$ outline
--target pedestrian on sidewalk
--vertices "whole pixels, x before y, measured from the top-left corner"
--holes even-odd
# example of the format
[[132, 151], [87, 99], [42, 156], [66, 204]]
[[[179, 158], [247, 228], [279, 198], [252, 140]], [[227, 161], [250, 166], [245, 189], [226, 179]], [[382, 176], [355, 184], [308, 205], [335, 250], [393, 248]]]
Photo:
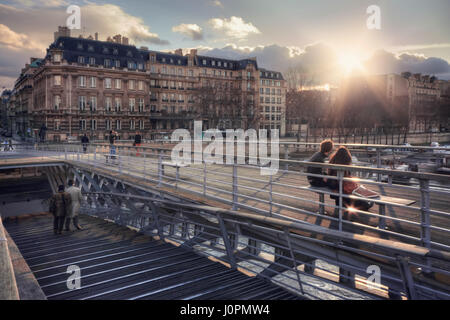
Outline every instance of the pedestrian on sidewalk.
[[142, 136], [138, 133], [140, 132], [136, 132], [136, 134], [134, 140], [134, 145], [136, 148], [136, 156], [140, 156], [139, 149], [140, 145], [141, 147], [142, 140]]
[[79, 213], [81, 205], [83, 198], [80, 188], [76, 187], [73, 180], [68, 180], [68, 187], [66, 191], [71, 197], [71, 209], [66, 216], [65, 225], [65, 231], [70, 231], [70, 224], [73, 220], [73, 224], [76, 229], [80, 230], [84, 229], [79, 225]]
[[62, 231], [66, 215], [70, 212], [71, 206], [71, 199], [70, 195], [64, 191], [65, 188], [63, 184], [58, 187], [58, 193], [52, 196], [50, 200], [49, 207], [49, 212], [53, 215], [54, 219], [54, 234], [62, 234]]
[[81, 139], [81, 141], [83, 148], [83, 152], [85, 153], [87, 152], [87, 148], [89, 143], [89, 139], [85, 133]]

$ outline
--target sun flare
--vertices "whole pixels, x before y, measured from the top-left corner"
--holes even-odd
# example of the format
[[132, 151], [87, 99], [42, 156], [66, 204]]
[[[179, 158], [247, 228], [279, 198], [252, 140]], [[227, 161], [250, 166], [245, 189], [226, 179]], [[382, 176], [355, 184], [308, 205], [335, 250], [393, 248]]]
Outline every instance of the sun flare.
[[361, 58], [357, 55], [352, 53], [344, 53], [339, 56], [339, 63], [342, 69], [345, 74], [349, 74], [354, 71], [364, 71], [364, 69]]

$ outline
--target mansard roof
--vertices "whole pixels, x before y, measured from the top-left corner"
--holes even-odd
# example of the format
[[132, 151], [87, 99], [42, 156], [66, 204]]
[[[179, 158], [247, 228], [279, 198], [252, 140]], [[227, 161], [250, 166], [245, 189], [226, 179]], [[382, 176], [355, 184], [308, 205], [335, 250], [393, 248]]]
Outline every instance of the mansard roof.
[[[59, 49], [63, 51], [63, 59], [71, 63], [77, 63], [80, 56], [84, 57], [87, 63], [89, 58], [95, 58], [95, 65], [104, 65], [104, 61], [108, 59], [112, 61], [120, 60], [120, 67], [126, 68], [129, 62], [133, 62], [137, 64], [147, 62], [151, 53], [156, 53], [156, 60], [158, 63], [176, 66], [188, 66], [188, 56], [136, 48], [134, 45], [126, 45], [112, 42], [70, 37], [60, 37], [48, 48], [47, 59], [49, 56], [49, 50], [55, 49]], [[283, 79], [281, 73], [258, 68], [257, 59], [247, 59], [235, 60], [198, 55], [194, 61], [194, 66], [230, 70], [242, 70], [246, 69], [248, 65], [253, 65], [256, 70], [265, 71], [280, 75], [279, 79]]]
[[284, 80], [283, 76], [281, 72], [269, 70], [262, 68], [259, 69], [260, 73], [260, 78], [263, 79]]
[[120, 60], [121, 67], [127, 67], [130, 61], [137, 63], [144, 63], [148, 57], [145, 53], [139, 50], [134, 46], [102, 41], [79, 38], [65, 37], [59, 37], [55, 42], [51, 44], [49, 49], [59, 49], [63, 51], [63, 59], [67, 60], [70, 63], [78, 63], [78, 57], [82, 56], [86, 59], [95, 57], [97, 65], [104, 65], [104, 60], [108, 59], [112, 61], [116, 60]]

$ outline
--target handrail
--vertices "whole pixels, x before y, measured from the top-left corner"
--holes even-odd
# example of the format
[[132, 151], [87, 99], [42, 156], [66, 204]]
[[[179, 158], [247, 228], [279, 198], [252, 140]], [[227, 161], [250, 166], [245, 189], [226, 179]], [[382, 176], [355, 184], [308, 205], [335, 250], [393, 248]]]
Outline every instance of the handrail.
[[99, 192], [90, 192], [84, 194], [103, 195], [151, 201], [162, 203], [172, 206], [177, 206], [202, 211], [206, 211], [217, 214], [224, 214], [265, 223], [282, 228], [286, 227], [292, 230], [306, 232], [310, 232], [323, 235], [331, 238], [349, 241], [381, 249], [394, 251], [400, 254], [416, 256], [423, 258], [428, 257], [442, 259], [445, 261], [450, 261], [450, 252], [439, 250], [426, 248], [415, 245], [389, 240], [382, 239], [364, 235], [355, 234], [343, 231], [333, 230], [319, 226], [291, 221], [288, 221], [276, 218], [258, 215], [251, 213], [238, 211], [203, 205], [199, 205], [169, 201], [158, 198], [153, 198], [127, 194]]
[[0, 218], [0, 300], [19, 300], [19, 295], [16, 281], [13, 267], [7, 241], [6, 236], [1, 217]]

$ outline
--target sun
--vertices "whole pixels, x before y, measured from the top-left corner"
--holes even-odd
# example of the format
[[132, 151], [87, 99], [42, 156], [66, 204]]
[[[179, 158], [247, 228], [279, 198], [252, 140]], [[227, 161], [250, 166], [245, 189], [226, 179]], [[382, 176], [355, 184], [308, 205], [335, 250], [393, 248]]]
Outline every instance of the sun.
[[361, 62], [362, 61], [360, 57], [356, 54], [349, 52], [343, 52], [339, 57], [339, 64], [341, 67], [343, 72], [347, 75], [355, 71], [363, 72], [364, 68]]

